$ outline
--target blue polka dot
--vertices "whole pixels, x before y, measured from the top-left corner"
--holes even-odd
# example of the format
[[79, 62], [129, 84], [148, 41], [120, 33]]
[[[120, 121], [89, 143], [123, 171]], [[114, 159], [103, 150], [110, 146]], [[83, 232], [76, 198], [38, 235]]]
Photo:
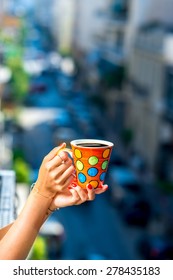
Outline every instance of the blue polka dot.
[[100, 176], [100, 180], [103, 181], [104, 181], [106, 173], [107, 172], [103, 172]]
[[98, 173], [98, 169], [94, 167], [90, 168], [88, 170], [88, 175], [92, 177], [96, 176]]
[[81, 172], [78, 174], [78, 178], [81, 183], [85, 183], [86, 181], [86, 176], [82, 173]]

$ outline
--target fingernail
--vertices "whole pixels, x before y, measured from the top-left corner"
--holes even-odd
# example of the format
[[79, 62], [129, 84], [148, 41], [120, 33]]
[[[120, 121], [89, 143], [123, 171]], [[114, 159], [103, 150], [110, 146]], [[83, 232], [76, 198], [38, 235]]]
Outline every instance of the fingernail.
[[68, 189], [72, 189], [72, 187], [68, 187]]
[[72, 188], [73, 187], [77, 187], [77, 184], [75, 183], [71, 183]]
[[87, 184], [89, 185], [87, 186], [90, 190], [91, 189], [93, 188], [91, 184]]

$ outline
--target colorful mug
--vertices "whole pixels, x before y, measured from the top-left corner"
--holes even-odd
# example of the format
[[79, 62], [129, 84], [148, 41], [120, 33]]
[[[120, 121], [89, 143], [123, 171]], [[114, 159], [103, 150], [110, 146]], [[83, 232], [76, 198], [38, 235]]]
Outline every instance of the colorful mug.
[[104, 182], [112, 150], [114, 144], [111, 142], [103, 140], [87, 139], [77, 139], [79, 140], [74, 140], [70, 142], [72, 150], [72, 154], [70, 149], [66, 148], [64, 150], [68, 152], [72, 155], [73, 160], [76, 171], [77, 181], [78, 185], [82, 187], [82, 188], [86, 188], [86, 186], [89, 182], [93, 187], [93, 188], [97, 188], [98, 187], [100, 183], [104, 184]]

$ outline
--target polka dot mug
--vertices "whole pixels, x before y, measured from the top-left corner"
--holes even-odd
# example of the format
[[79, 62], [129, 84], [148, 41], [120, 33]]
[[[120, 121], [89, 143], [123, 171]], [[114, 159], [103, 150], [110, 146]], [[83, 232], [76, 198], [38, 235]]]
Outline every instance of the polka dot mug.
[[97, 188], [98, 187], [100, 183], [104, 184], [105, 176], [107, 171], [112, 149], [114, 145], [112, 142], [107, 141], [103, 140], [89, 139], [77, 139], [79, 140], [74, 140], [70, 142], [71, 146], [72, 149], [65, 148], [64, 150], [70, 153], [73, 159], [75, 168], [76, 170], [77, 181], [78, 185], [82, 187], [82, 188], [86, 188], [86, 186], [89, 182], [93, 187], [93, 188]]

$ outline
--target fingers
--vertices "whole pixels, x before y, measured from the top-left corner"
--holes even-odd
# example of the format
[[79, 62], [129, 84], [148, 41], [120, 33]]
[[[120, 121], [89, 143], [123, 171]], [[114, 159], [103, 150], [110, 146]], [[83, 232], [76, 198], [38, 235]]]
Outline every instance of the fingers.
[[75, 205], [79, 205], [83, 203], [88, 200], [88, 196], [87, 191], [76, 185], [75, 187], [73, 184], [69, 187], [69, 190], [71, 193], [73, 197], [73, 202]]
[[61, 149], [66, 147], [66, 143], [62, 143], [62, 144], [57, 147], [56, 147], [47, 154], [44, 159], [47, 161], [49, 161], [53, 159]]
[[76, 187], [72, 187], [76, 189], [75, 190], [78, 194], [80, 198], [80, 203], [82, 203], [86, 201], [87, 199], [88, 201], [88, 195], [86, 191], [87, 190], [82, 189], [81, 187], [77, 185]]
[[60, 155], [56, 156], [50, 161], [46, 163], [47, 167], [48, 170], [52, 170], [58, 167], [59, 167], [60, 172], [61, 170], [63, 171], [68, 168], [68, 167], [72, 165], [72, 160], [68, 157], [67, 153], [63, 153], [60, 157]]
[[95, 190], [95, 194], [99, 194], [103, 193], [108, 189], [108, 185], [107, 184], [103, 185], [102, 184], [96, 189]]
[[65, 187], [72, 186], [73, 188], [72, 184], [76, 186], [77, 184], [77, 182], [75, 180], [75, 169], [74, 165], [71, 164], [67, 166], [65, 162], [63, 165], [58, 168], [57, 168], [56, 172], [57, 178], [56, 182], [57, 184], [60, 183], [65, 185]]
[[80, 196], [79, 195], [77, 190], [72, 187], [69, 187], [69, 191], [71, 194], [72, 195], [71, 200], [71, 205], [78, 205], [82, 203], [81, 200]]
[[70, 193], [71, 191], [73, 202], [73, 204], [78, 205], [79, 205], [85, 202], [86, 201], [91, 201], [95, 199], [95, 191], [91, 185], [89, 184], [87, 185], [87, 189], [83, 189], [79, 186], [72, 182], [71, 186], [69, 188]]
[[91, 184], [88, 184], [87, 186], [88, 196], [88, 200], [92, 201], [93, 200], [95, 199], [95, 191]]

